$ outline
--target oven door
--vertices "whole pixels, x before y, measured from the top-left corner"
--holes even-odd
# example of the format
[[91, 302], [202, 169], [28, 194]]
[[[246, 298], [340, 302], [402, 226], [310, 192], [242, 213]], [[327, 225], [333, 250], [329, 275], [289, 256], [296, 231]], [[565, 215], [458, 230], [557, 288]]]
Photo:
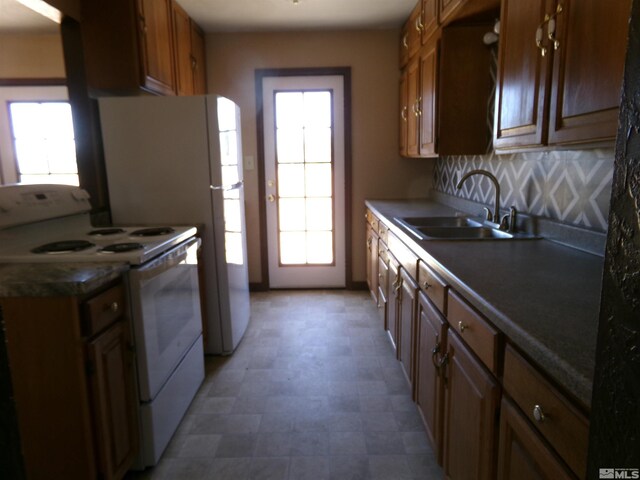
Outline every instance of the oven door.
[[197, 250], [200, 243], [200, 239], [192, 238], [157, 258], [129, 272], [129, 284], [137, 357], [140, 397], [142, 402], [152, 401], [187, 352], [202, 332], [202, 324], [197, 266]]

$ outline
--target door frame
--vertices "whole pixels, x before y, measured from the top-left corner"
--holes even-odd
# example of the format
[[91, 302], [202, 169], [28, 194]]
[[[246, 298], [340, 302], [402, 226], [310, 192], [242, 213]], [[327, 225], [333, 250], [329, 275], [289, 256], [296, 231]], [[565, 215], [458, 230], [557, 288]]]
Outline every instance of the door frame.
[[345, 285], [347, 289], [353, 289], [352, 270], [352, 188], [351, 123], [351, 67], [320, 67], [314, 68], [255, 69], [257, 150], [257, 160], [259, 195], [259, 208], [261, 267], [261, 283], [252, 283], [252, 289], [256, 290], [265, 291], [270, 289], [269, 274], [267, 235], [267, 213], [266, 208], [264, 136], [263, 103], [262, 80], [266, 77], [315, 76], [341, 76], [343, 80], [344, 100], [344, 159], [345, 203]]

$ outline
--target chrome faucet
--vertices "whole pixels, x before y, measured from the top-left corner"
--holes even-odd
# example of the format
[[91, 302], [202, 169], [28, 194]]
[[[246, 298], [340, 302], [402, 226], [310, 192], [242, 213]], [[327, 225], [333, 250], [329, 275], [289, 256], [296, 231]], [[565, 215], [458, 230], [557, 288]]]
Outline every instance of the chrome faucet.
[[462, 185], [469, 177], [477, 174], [486, 176], [492, 181], [495, 189], [495, 202], [493, 215], [492, 217], [490, 209], [484, 207], [487, 212], [487, 220], [492, 221], [497, 224], [500, 224], [500, 186], [498, 181], [496, 177], [491, 173], [485, 170], [479, 169], [468, 171], [460, 180], [457, 185], [457, 189], [461, 189]]

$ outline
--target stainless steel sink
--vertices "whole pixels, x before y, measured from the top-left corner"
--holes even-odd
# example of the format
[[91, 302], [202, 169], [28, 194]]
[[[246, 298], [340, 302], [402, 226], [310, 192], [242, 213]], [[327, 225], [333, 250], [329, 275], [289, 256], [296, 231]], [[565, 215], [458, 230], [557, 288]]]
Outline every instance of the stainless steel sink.
[[395, 218], [403, 225], [411, 227], [471, 227], [469, 226], [478, 227], [482, 226], [481, 223], [464, 216], [451, 216], [449, 217], [413, 217]]
[[426, 239], [430, 238], [439, 239], [461, 240], [465, 239], [470, 240], [495, 239], [513, 239], [514, 235], [497, 229], [483, 226], [471, 227], [464, 226], [460, 227], [418, 227], [414, 229], [421, 234]]
[[462, 216], [450, 216], [446, 217], [396, 217], [395, 220], [408, 232], [420, 240], [501, 240], [524, 239], [531, 239], [536, 237], [522, 233], [511, 233], [498, 229], [496, 224], [484, 224], [477, 220]]

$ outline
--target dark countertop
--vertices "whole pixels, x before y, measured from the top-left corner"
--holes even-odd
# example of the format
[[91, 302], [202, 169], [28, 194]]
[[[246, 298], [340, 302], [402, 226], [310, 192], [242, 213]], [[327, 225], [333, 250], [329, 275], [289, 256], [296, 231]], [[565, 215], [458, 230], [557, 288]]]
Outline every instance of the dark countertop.
[[394, 221], [393, 217], [422, 216], [443, 216], [456, 214], [456, 210], [430, 201], [372, 201], [365, 203], [394, 233], [505, 334], [510, 341], [524, 352], [550, 377], [588, 408], [591, 401], [599, 312], [603, 258], [543, 239], [523, 240], [444, 241], [434, 240], [421, 241], [410, 235]]
[[5, 263], [0, 265], [0, 297], [76, 296], [89, 293], [116, 279], [128, 270], [129, 266], [124, 263], [19, 263], [13, 264]]

